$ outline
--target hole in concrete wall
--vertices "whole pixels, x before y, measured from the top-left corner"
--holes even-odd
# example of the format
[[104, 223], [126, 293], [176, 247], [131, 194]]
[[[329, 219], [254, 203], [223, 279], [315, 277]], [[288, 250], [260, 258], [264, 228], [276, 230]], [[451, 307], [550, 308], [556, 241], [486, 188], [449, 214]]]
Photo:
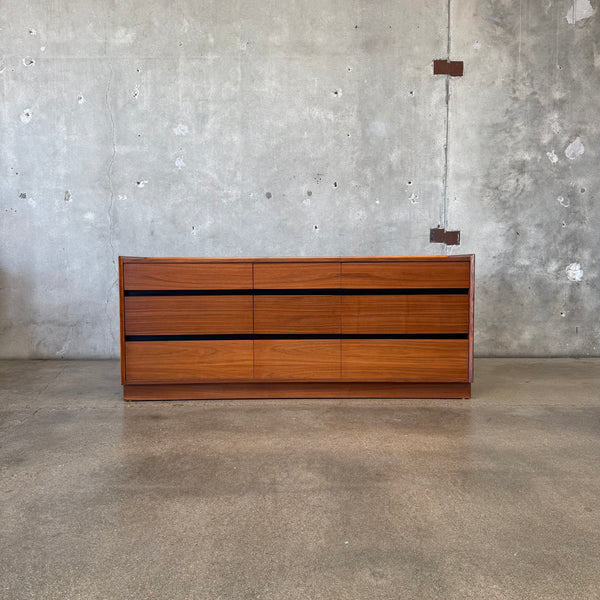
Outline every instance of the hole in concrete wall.
[[267, 192], [265, 195], [267, 199], [271, 199], [272, 197], [272, 196], [271, 192]]

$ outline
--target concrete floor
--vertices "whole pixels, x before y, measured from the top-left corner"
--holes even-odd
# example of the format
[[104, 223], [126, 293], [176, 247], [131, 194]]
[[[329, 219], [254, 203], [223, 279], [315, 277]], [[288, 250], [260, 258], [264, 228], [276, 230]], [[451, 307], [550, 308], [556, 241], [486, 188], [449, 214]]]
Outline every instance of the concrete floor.
[[583, 599], [600, 598], [600, 359], [482, 359], [477, 361], [473, 399], [456, 401], [368, 400], [233, 401], [123, 404], [117, 362], [0, 361], [0, 597], [8, 599], [332, 599]]

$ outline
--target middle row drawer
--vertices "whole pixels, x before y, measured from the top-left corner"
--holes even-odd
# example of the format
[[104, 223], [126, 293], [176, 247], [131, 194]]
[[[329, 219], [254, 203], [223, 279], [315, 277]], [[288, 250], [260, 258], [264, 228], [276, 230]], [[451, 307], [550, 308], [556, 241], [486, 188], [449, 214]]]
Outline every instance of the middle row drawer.
[[371, 334], [468, 333], [469, 304], [467, 295], [434, 295], [266, 295], [248, 296], [151, 296], [145, 297], [131, 296], [125, 297], [125, 335], [148, 335], [291, 334]]

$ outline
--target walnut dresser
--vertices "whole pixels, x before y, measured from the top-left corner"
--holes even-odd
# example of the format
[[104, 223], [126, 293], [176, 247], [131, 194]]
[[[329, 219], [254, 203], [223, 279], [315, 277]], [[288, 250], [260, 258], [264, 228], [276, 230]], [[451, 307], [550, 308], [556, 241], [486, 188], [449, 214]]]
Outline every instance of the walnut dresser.
[[212, 399], [225, 398], [348, 398], [363, 397], [470, 398], [473, 364], [474, 255], [457, 256], [395, 257], [259, 258], [119, 258], [121, 346], [121, 371], [125, 400]]

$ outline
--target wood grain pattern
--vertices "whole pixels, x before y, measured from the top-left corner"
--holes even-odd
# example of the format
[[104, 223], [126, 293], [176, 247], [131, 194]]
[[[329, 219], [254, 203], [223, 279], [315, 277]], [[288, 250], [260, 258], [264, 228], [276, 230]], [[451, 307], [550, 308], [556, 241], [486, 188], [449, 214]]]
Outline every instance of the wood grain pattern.
[[331, 334], [341, 333], [341, 318], [340, 296], [304, 296], [300, 295], [284, 296], [259, 296], [254, 298], [254, 330], [256, 334], [314, 334], [318, 333]]
[[425, 265], [418, 262], [372, 263], [342, 263], [342, 288], [415, 288], [419, 289], [428, 288], [467, 288], [469, 284], [469, 263], [464, 261], [458, 262], [434, 261]]
[[136, 383], [180, 382], [187, 383], [215, 380], [221, 381], [242, 379], [251, 380], [253, 376], [253, 356], [252, 352], [253, 342], [248, 340], [203, 341], [126, 342], [127, 361], [126, 366], [126, 380], [128, 384]]
[[131, 296], [125, 297], [125, 335], [200, 335], [237, 334], [252, 334], [253, 326], [253, 296], [228, 296]]
[[303, 262], [293, 263], [259, 263], [254, 265], [254, 289], [309, 289], [340, 288], [340, 267], [339, 262], [312, 262], [303, 260]]
[[342, 340], [342, 380], [366, 381], [379, 380], [413, 382], [468, 382], [468, 340]]
[[340, 380], [340, 340], [254, 340], [254, 374], [256, 380], [300, 380], [304, 381], [333, 379]]
[[469, 325], [469, 299], [466, 295], [385, 295], [381, 296], [371, 295], [342, 296], [342, 334], [371, 334], [468, 333]]
[[[379, 397], [452, 398], [469, 397], [473, 372], [474, 255], [427, 257], [230, 258], [119, 258], [121, 345], [121, 375], [126, 400], [193, 398]], [[255, 321], [256, 333], [289, 334], [308, 333], [321, 334], [402, 334], [469, 333], [467, 340], [217, 340], [142, 342], [125, 342], [125, 335], [251, 334]], [[227, 295], [228, 290], [251, 290], [255, 283], [257, 289], [343, 289], [469, 288], [469, 295], [399, 295], [311, 296], [298, 291], [292, 295], [252, 296]], [[219, 296], [124, 296], [124, 290], [224, 290]], [[251, 303], [256, 302], [256, 315]]]
[[131, 401], [214, 399], [259, 398], [401, 398], [471, 398], [471, 383], [392, 383], [384, 382], [350, 383], [326, 382], [320, 383], [288, 382], [282, 383], [270, 382], [250, 383], [208, 384], [168, 384], [146, 385], [124, 385], [124, 400]]
[[252, 264], [238, 263], [213, 264], [209, 263], [125, 263], [124, 268], [124, 290], [217, 290], [252, 289]]

